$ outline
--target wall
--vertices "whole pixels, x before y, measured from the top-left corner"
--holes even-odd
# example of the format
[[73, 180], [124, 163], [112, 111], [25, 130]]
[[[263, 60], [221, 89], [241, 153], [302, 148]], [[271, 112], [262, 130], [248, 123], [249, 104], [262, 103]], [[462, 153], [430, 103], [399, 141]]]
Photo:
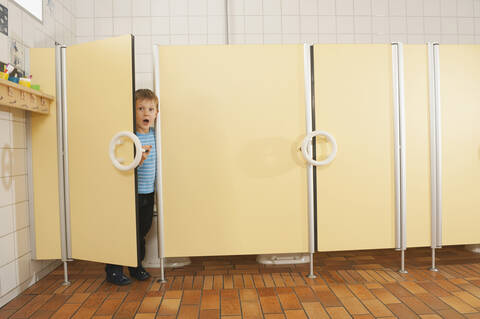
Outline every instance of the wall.
[[[30, 226], [28, 207], [27, 161], [25, 112], [0, 106], [0, 237], [0, 307], [58, 265], [58, 261], [31, 261]], [[11, 1], [1, 0], [0, 3], [9, 9], [9, 37], [0, 33], [0, 61], [11, 62], [10, 41], [15, 40], [19, 49], [25, 48], [24, 55], [25, 59], [24, 63], [28, 65], [28, 47], [53, 47], [55, 42], [71, 44], [75, 41], [75, 31], [76, 25], [73, 10], [74, 4], [73, 0], [66, 0], [60, 1], [44, 0], [44, 22], [41, 23]]]
[[[324, 43], [389, 43], [393, 41], [400, 41], [406, 43], [424, 43], [430, 41], [436, 41], [442, 43], [480, 43], [480, 0], [228, 0], [229, 23], [228, 32], [230, 43], [302, 43], [306, 41]], [[136, 87], [153, 87], [151, 44], [212, 44], [225, 43], [226, 35], [225, 0], [76, 0], [77, 41], [84, 42], [127, 33], [136, 34]]]

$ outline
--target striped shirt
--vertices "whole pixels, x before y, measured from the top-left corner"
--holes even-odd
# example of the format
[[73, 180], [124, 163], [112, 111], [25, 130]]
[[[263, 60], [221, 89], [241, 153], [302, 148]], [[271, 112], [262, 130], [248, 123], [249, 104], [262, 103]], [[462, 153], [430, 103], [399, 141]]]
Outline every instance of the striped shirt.
[[154, 192], [155, 185], [156, 169], [156, 148], [154, 128], [150, 128], [150, 132], [146, 134], [136, 133], [143, 146], [150, 145], [151, 147], [150, 151], [146, 159], [143, 164], [137, 167], [137, 172], [138, 194], [146, 194]]

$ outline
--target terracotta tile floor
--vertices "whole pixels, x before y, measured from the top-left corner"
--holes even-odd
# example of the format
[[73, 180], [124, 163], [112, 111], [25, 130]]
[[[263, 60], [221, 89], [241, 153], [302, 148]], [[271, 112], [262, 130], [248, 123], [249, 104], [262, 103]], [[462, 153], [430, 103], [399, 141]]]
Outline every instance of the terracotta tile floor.
[[429, 248], [408, 249], [406, 253], [408, 274], [398, 274], [400, 253], [392, 250], [379, 250], [319, 253], [315, 254], [315, 267], [316, 279], [307, 278], [308, 264], [297, 266], [265, 266], [257, 264], [254, 256], [202, 257], [192, 258], [192, 264], [183, 268], [166, 271], [167, 284], [158, 283], [159, 270], [150, 269], [154, 279], [144, 282], [134, 281], [130, 286], [118, 287], [105, 282], [103, 264], [78, 261], [69, 263], [71, 286], [62, 286], [64, 267], [60, 267], [0, 309], [0, 318], [167, 318], [304, 318], [422, 318], [426, 319], [443, 318], [480, 318], [480, 254], [469, 253], [462, 245], [437, 250], [438, 273], [428, 271], [431, 261]]

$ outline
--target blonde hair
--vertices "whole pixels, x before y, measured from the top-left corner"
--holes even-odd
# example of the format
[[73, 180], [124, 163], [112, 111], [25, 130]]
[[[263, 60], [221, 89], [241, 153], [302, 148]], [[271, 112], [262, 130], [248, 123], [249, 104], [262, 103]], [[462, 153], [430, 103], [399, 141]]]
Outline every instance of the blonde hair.
[[155, 94], [154, 92], [149, 89], [139, 89], [135, 91], [135, 103], [136, 105], [137, 101], [144, 100], [150, 100], [154, 101], [155, 105], [157, 108], [158, 110], [158, 102], [159, 104], [158, 98]]

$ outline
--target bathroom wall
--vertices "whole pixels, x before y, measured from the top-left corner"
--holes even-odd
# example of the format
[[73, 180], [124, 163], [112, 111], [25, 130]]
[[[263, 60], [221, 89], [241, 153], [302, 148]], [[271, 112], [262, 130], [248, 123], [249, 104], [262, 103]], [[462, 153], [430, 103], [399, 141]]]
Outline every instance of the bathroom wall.
[[[424, 43], [430, 41], [436, 41], [442, 43], [480, 43], [480, 0], [228, 0], [228, 38], [230, 43], [301, 43], [305, 42], [332, 43], [389, 43], [397, 40], [406, 43]], [[225, 15], [226, 0], [75, 0], [76, 7], [77, 41], [84, 42], [132, 32], [136, 37], [136, 87], [153, 87], [151, 44], [225, 44], [227, 31]]]
[[[30, 241], [30, 225], [28, 207], [26, 128], [25, 112], [0, 106], [0, 307], [6, 303], [59, 264], [59, 261], [31, 261], [32, 253]], [[8, 8], [9, 17], [8, 24], [8, 37], [0, 33], [0, 62], [11, 62], [14, 56], [20, 60], [21, 65], [28, 65], [28, 47], [53, 47], [56, 41], [60, 43], [71, 44], [75, 42], [76, 26], [73, 0], [44, 0], [44, 19], [43, 24], [34, 18], [12, 1], [0, 0], [0, 4]]]

